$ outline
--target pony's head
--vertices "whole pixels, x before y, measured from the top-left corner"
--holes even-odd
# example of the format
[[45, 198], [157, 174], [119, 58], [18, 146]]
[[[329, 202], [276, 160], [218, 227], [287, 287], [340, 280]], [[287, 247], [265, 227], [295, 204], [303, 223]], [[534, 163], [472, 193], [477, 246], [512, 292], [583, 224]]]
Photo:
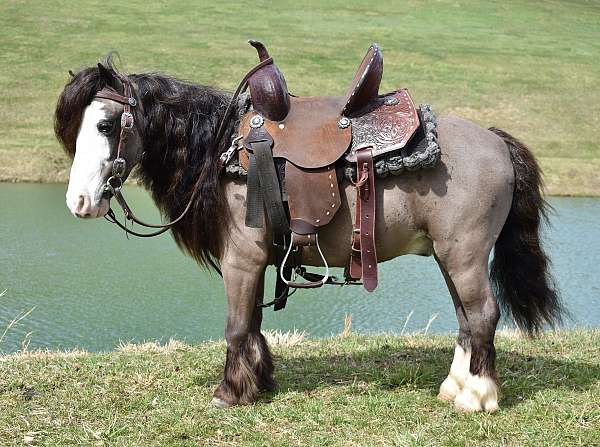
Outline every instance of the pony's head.
[[[66, 197], [67, 206], [75, 216], [83, 218], [103, 217], [108, 211], [110, 198], [105, 188], [107, 181], [112, 173], [113, 162], [116, 157], [121, 131], [121, 117], [125, 108], [121, 102], [111, 99], [97, 97], [98, 92], [114, 91], [117, 97], [124, 94], [123, 77], [115, 70], [110, 56], [96, 67], [86, 68], [73, 75], [61, 94], [56, 107], [55, 118], [55, 132], [58, 139], [73, 160]], [[141, 156], [142, 148], [140, 133], [140, 123], [143, 118], [137, 110], [133, 110], [135, 126], [127, 133], [126, 143], [122, 146], [121, 155], [127, 162], [122, 181], [126, 178]]]

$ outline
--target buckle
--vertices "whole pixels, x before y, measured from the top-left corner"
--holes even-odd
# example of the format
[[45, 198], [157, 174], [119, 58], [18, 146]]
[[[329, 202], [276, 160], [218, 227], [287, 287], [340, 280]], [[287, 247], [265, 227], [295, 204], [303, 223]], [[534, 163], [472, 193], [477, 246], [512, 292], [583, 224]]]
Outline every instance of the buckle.
[[133, 128], [134, 123], [134, 119], [133, 115], [129, 112], [123, 112], [121, 116], [121, 127], [125, 129], [129, 129]]
[[124, 174], [126, 169], [126, 161], [124, 158], [120, 157], [114, 160], [112, 166], [112, 176], [121, 178]]
[[224, 152], [220, 155], [219, 159], [221, 166], [226, 166], [231, 160], [237, 149], [239, 148], [238, 143], [243, 137], [244, 136], [240, 135], [238, 136], [233, 138], [230, 147]]
[[115, 193], [115, 191], [119, 190], [122, 186], [123, 182], [121, 178], [121, 177], [116, 176], [112, 176], [107, 179], [105, 186], [105, 192], [110, 192], [113, 196]]

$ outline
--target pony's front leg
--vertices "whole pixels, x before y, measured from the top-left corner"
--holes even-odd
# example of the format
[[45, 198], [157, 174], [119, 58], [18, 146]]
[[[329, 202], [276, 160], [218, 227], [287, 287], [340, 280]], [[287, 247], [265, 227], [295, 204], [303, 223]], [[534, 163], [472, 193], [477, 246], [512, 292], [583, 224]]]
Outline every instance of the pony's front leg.
[[258, 308], [257, 304], [263, 295], [265, 266], [248, 269], [248, 264], [242, 263], [239, 259], [232, 262], [225, 261], [222, 266], [228, 305], [225, 336], [227, 343], [227, 352], [223, 380], [214, 393], [213, 404], [219, 407], [226, 407], [238, 404], [246, 404], [255, 402], [261, 390], [272, 390], [275, 386], [273, 378], [273, 361], [265, 339], [260, 330], [262, 319], [262, 309]]

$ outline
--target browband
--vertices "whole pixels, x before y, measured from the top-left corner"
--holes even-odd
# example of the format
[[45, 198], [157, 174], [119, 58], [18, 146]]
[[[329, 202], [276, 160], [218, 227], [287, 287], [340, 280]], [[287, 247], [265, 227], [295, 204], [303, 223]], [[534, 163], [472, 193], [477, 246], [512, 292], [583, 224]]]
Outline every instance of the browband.
[[117, 91], [110, 87], [105, 87], [97, 92], [94, 97], [96, 98], [107, 99], [120, 103], [124, 105], [127, 105], [135, 107], [137, 105], [137, 101], [133, 96], [127, 97], [120, 94]]

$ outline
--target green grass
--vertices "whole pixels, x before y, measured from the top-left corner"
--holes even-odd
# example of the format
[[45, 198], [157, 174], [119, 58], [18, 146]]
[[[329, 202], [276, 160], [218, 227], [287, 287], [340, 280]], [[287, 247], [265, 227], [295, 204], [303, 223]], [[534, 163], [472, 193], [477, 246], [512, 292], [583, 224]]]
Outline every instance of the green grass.
[[380, 42], [385, 56], [384, 92], [404, 85], [410, 88], [416, 101], [432, 103], [438, 112], [457, 114], [488, 126], [500, 126], [531, 145], [547, 173], [548, 189], [551, 194], [600, 195], [600, 183], [597, 173], [600, 168], [600, 3], [593, 1], [522, 1], [488, 2], [479, 0], [395, 1], [360, 2], [352, 0], [298, 2], [289, 0], [272, 3], [258, 0], [244, 3], [204, 2], [123, 2], [108, 0], [101, 4], [87, 0], [77, 2], [55, 1], [39, 2], [6, 0], [0, 4], [0, 39], [3, 49], [0, 55], [0, 181], [66, 181], [69, 166], [52, 134], [52, 118], [54, 103], [68, 77], [67, 70], [91, 65], [111, 49], [120, 51], [125, 72], [158, 71], [232, 90], [243, 73], [256, 62], [255, 51], [244, 42], [250, 36], [266, 42], [287, 77], [291, 90], [297, 94], [343, 94], [370, 41]]
[[160, 349], [155, 345], [129, 346], [118, 352], [100, 354], [76, 353], [25, 353], [0, 358], [0, 445], [41, 445], [182, 446], [208, 445], [279, 446], [359, 446], [410, 445], [493, 446], [599, 445], [600, 429], [600, 330], [549, 333], [534, 341], [508, 334], [497, 336], [498, 368], [504, 394], [497, 414], [460, 414], [447, 404], [436, 400], [436, 392], [451, 363], [453, 338], [446, 336], [349, 336], [319, 340], [305, 339], [292, 346], [276, 346], [278, 391], [263, 396], [256, 405], [220, 410], [209, 406], [212, 392], [220, 380], [225, 346], [220, 342], [189, 346], [176, 342]]

